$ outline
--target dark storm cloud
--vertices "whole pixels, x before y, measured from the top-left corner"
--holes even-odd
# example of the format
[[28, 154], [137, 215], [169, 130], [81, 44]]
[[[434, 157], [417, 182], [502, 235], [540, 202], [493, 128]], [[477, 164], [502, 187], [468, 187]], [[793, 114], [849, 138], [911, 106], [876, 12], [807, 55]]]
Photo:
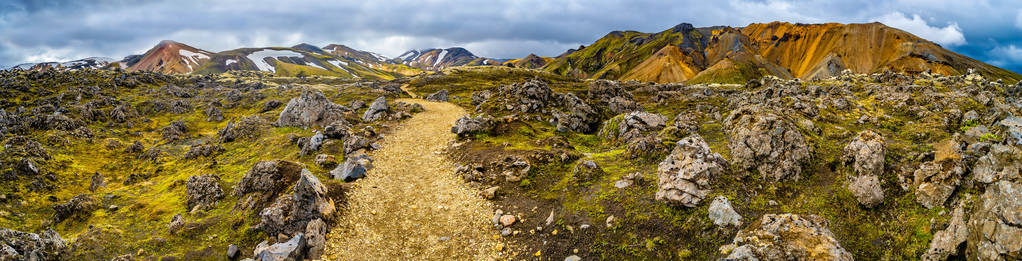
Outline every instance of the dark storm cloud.
[[0, 65], [104, 56], [117, 58], [143, 52], [160, 40], [172, 39], [211, 51], [220, 51], [242, 47], [289, 46], [304, 42], [319, 45], [338, 43], [395, 57], [407, 49], [455, 46], [466, 47], [478, 55], [501, 58], [522, 57], [530, 53], [552, 56], [579, 45], [590, 43], [612, 30], [662, 31], [682, 22], [703, 26], [721, 25], [740, 26], [755, 22], [784, 21], [810, 23], [832, 22], [853, 23], [880, 21], [913, 33], [975, 58], [1017, 71], [1022, 71], [1022, 6], [1014, 1], [958, 1], [906, 0], [877, 3], [872, 1], [851, 1], [727, 0], [710, 3], [703, 1], [513, 1], [509, 0], [395, 1], [307, 1], [234, 0], [214, 1], [186, 0], [146, 1], [23, 1], [0, 1]]

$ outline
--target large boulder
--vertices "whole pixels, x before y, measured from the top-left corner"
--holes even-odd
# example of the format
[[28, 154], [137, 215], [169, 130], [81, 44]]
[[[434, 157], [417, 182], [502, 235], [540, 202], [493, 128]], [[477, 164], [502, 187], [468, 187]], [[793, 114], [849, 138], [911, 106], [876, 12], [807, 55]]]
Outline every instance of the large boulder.
[[279, 234], [291, 234], [304, 231], [309, 222], [316, 219], [332, 220], [335, 209], [334, 201], [327, 196], [327, 188], [310, 171], [302, 169], [300, 177], [294, 186], [290, 195], [284, 195], [280, 197], [271, 205], [260, 212], [261, 221], [259, 227], [268, 234], [272, 235]]
[[1020, 178], [1020, 170], [1022, 170], [1022, 150], [1015, 146], [996, 144], [989, 146], [989, 151], [978, 159], [972, 170], [974, 180], [982, 184], [989, 184], [1001, 180], [1016, 180]]
[[81, 194], [74, 197], [65, 204], [54, 205], [53, 208], [55, 212], [53, 216], [54, 223], [59, 223], [65, 220], [73, 218], [84, 218], [84, 217], [92, 214], [92, 212], [99, 208], [99, 201], [90, 195], [86, 194]]
[[335, 179], [339, 179], [347, 182], [351, 182], [364, 177], [367, 173], [368, 170], [372, 168], [372, 159], [366, 155], [362, 154], [357, 156], [346, 159], [344, 163], [339, 165], [328, 173]]
[[967, 255], [970, 260], [1017, 260], [1022, 259], [1022, 183], [1003, 180], [987, 186], [983, 195], [978, 199], [968, 223]]
[[218, 201], [224, 197], [224, 194], [219, 184], [220, 178], [214, 174], [206, 174], [204, 175], [196, 175], [190, 176], [186, 183], [186, 200], [188, 209], [198, 209], [203, 210], [213, 208]]
[[935, 145], [935, 155], [933, 161], [923, 163], [919, 167], [913, 174], [913, 186], [915, 189], [916, 201], [928, 208], [933, 208], [938, 206], [942, 206], [958, 186], [966, 170], [962, 160], [960, 143], [955, 138]]
[[658, 114], [641, 111], [635, 111], [617, 116], [608, 121], [600, 132], [601, 136], [615, 139], [622, 143], [628, 144], [634, 139], [644, 137], [649, 133], [658, 131], [662, 129], [666, 126], [667, 118]]
[[296, 261], [303, 260], [306, 256], [305, 250], [307, 243], [307, 239], [304, 234], [298, 233], [289, 240], [287, 241], [270, 245], [265, 241], [262, 242], [255, 247], [253, 259], [257, 261]]
[[844, 149], [844, 154], [843, 158], [846, 163], [851, 164], [857, 175], [871, 175], [878, 176], [883, 174], [886, 149], [883, 137], [872, 131], [867, 130], [859, 133], [854, 140], [847, 145]]
[[921, 260], [928, 261], [936, 261], [947, 260], [950, 255], [958, 253], [959, 245], [965, 242], [969, 232], [966, 222], [965, 209], [966, 205], [964, 199], [953, 211], [948, 225], [946, 229], [936, 232], [933, 237], [926, 252], [921, 256]]
[[696, 207], [710, 191], [710, 180], [717, 177], [726, 172], [728, 163], [721, 155], [712, 151], [704, 140], [699, 135], [692, 135], [679, 141], [670, 155], [660, 162], [658, 168], [659, 189], [656, 194], [656, 200], [667, 202], [668, 204], [689, 207]]
[[554, 112], [554, 119], [557, 131], [562, 132], [571, 132], [591, 133], [596, 131], [600, 122], [600, 116], [594, 108], [583, 101], [573, 94], [564, 94], [560, 95], [565, 108], [564, 112], [558, 111]]
[[884, 196], [878, 177], [874, 175], [866, 175], [862, 176], [858, 176], [852, 177], [848, 185], [848, 188], [860, 204], [868, 208], [878, 205], [883, 202]]
[[432, 101], [443, 102], [447, 102], [449, 98], [449, 92], [445, 89], [443, 89], [429, 95], [425, 98], [425, 100]]
[[41, 261], [54, 260], [60, 260], [68, 255], [68, 248], [66, 243], [56, 231], [49, 229], [39, 234], [22, 232], [3, 228], [0, 228], [0, 260], [37, 260]]
[[243, 117], [236, 122], [232, 121], [227, 123], [227, 125], [217, 133], [219, 137], [219, 142], [230, 142], [241, 139], [253, 139], [261, 135], [262, 130], [266, 128], [266, 122], [256, 115]]
[[997, 128], [1004, 138], [1006, 143], [1017, 146], [1022, 144], [1022, 118], [1014, 117], [1008, 117], [1003, 119], [997, 123]]
[[285, 107], [274, 124], [276, 126], [306, 127], [323, 126], [343, 119], [346, 108], [340, 105], [335, 104], [326, 98], [321, 91], [313, 90], [303, 90], [301, 96], [296, 98], [292, 98]]
[[365, 122], [370, 122], [382, 119], [386, 115], [389, 110], [389, 106], [388, 105], [385, 97], [381, 96], [372, 102], [368, 109], [363, 113], [362, 120]]
[[732, 243], [720, 248], [721, 252], [727, 256], [725, 260], [741, 260], [745, 261], [760, 260], [853, 260], [853, 256], [847, 251], [841, 247], [828, 227], [828, 221], [816, 215], [801, 216], [796, 214], [766, 214], [760, 219], [751, 224], [736, 235]]
[[454, 124], [451, 128], [451, 132], [459, 136], [465, 136], [477, 133], [489, 131], [492, 127], [492, 118], [491, 118], [484, 114], [480, 114], [473, 118], [466, 115], [456, 120]]
[[732, 159], [739, 165], [748, 170], [757, 170], [763, 177], [778, 181], [785, 179], [800, 179], [804, 165], [808, 164], [811, 158], [811, 149], [802, 134], [791, 121], [781, 116], [768, 107], [756, 105], [748, 105], [734, 111], [728, 116], [725, 122], [727, 130]]
[[261, 161], [255, 164], [241, 179], [235, 187], [234, 196], [247, 196], [239, 199], [239, 204], [245, 209], [249, 209], [260, 206], [265, 204], [282, 192], [289, 186], [298, 180], [303, 168], [300, 164], [293, 162], [281, 160], [274, 161]]

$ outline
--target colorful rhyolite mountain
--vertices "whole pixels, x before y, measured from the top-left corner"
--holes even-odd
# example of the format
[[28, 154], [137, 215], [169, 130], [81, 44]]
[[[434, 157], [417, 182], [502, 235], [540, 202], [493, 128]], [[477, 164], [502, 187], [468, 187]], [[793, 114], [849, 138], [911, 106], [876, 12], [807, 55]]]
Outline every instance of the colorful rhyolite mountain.
[[913, 74], [926, 72], [957, 76], [972, 68], [986, 77], [1009, 80], [1022, 80], [1022, 75], [996, 67], [948, 50], [936, 44], [901, 30], [878, 23], [858, 24], [795, 24], [774, 22], [766, 24], [751, 24], [745, 27], [727, 27], [723, 26], [696, 28], [686, 22], [659, 33], [644, 33], [632, 31], [613, 31], [590, 45], [568, 50], [557, 57], [543, 57], [532, 54], [521, 59], [501, 60], [476, 56], [464, 48], [411, 50], [393, 59], [371, 52], [358, 50], [339, 44], [330, 44], [321, 48], [307, 44], [285, 47], [243, 48], [214, 53], [169, 40], [161, 42], [144, 54], [128, 56], [121, 61], [97, 58], [90, 58], [64, 63], [23, 64], [15, 67], [24, 69], [71, 68], [124, 68], [135, 71], [151, 71], [176, 74], [206, 74], [233, 71], [261, 71], [280, 76], [318, 75], [353, 78], [386, 79], [461, 66], [507, 66], [542, 70], [571, 77], [660, 82], [705, 82], [740, 83], [767, 75], [783, 78], [822, 79], [849, 71], [853, 73], [873, 73], [888, 70]]
[[659, 33], [645, 33], [630, 31], [613, 31], [590, 45], [561, 56], [548, 63], [541, 69], [559, 74], [579, 77], [662, 82], [714, 82], [739, 83], [766, 75], [772, 75], [783, 78], [820, 79], [840, 74], [846, 70], [856, 73], [873, 73], [888, 70], [910, 73], [932, 72], [947, 75], [960, 75], [973, 68], [986, 77], [1014, 80], [1022, 79], [1020, 75], [947, 50], [936, 44], [901, 30], [878, 23], [858, 24], [795, 24], [774, 22], [767, 24], [751, 24], [743, 28], [721, 27], [696, 28], [686, 22]]

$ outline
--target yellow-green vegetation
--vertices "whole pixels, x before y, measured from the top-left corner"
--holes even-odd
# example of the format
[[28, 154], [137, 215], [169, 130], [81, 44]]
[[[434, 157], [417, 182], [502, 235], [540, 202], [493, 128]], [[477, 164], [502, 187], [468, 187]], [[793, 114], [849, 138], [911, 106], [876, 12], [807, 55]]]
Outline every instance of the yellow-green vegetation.
[[[849, 91], [845, 107], [827, 106], [817, 111], [818, 117], [790, 115], [814, 152], [801, 179], [774, 182], [733, 165], [728, 173], [711, 180], [712, 193], [696, 208], [673, 207], [653, 199], [657, 189], [657, 164], [665, 155], [660, 154], [649, 160], [629, 158], [624, 145], [607, 138], [608, 133], [581, 134], [556, 132], [550, 123], [543, 121], [515, 122], [508, 131], [497, 134], [478, 134], [470, 138], [475, 145], [456, 154], [540, 155], [556, 149], [537, 143], [550, 138], [564, 138], [581, 156], [581, 160], [592, 160], [606, 172], [595, 180], [579, 181], [572, 171], [577, 161], [534, 164], [528, 176], [507, 192], [514, 195], [496, 202], [503, 208], [531, 208], [525, 219], [544, 220], [552, 208], [559, 216], [554, 228], [544, 227], [542, 232], [510, 237], [511, 241], [529, 247], [518, 253], [525, 258], [538, 251], [554, 258], [575, 253], [568, 251], [578, 247], [580, 256], [606, 260], [661, 259], [707, 260], [721, 258], [718, 247], [730, 242], [739, 228], [717, 228], [708, 217], [708, 205], [714, 196], [727, 196], [748, 225], [764, 214], [789, 213], [818, 215], [827, 219], [839, 243], [859, 260], [915, 260], [926, 250], [935, 230], [933, 225], [947, 221], [946, 208], [927, 209], [915, 201], [914, 192], [898, 187], [899, 166], [915, 160], [915, 156], [932, 150], [931, 143], [947, 139], [951, 134], [941, 122], [941, 115], [912, 113], [896, 100], [868, 89], [881, 86], [865, 80], [802, 82], [800, 88], [822, 87]], [[716, 93], [754, 92], [739, 85], [668, 86], [652, 92], [637, 83], [621, 83], [647, 111], [661, 114], [670, 119], [682, 112], [698, 112], [698, 134], [708, 142], [712, 150], [731, 160], [724, 120], [731, 109], [727, 98]], [[880, 177], [885, 195], [884, 203], [872, 209], [862, 207], [846, 187], [853, 170], [842, 163], [843, 148], [862, 130], [875, 130], [886, 139], [888, 169]], [[496, 92], [495, 86], [520, 81], [520, 77], [494, 80], [475, 71], [462, 70], [413, 79], [411, 83], [420, 95], [444, 88], [463, 97], [485, 90]], [[585, 94], [586, 83], [547, 79], [554, 91]], [[947, 86], [942, 81], [920, 81], [920, 87], [946, 92], [966, 86]], [[633, 173], [639, 173], [644, 180], [626, 188], [615, 188], [614, 183]], [[969, 97], [953, 100], [964, 111], [984, 108]], [[616, 131], [621, 117], [606, 117], [602, 128]], [[661, 135], [668, 149], [687, 133], [674, 137], [665, 130]], [[797, 100], [783, 97], [781, 107], [793, 108]], [[936, 104], [916, 103], [930, 110], [939, 110]], [[657, 94], [670, 93], [668, 100], [657, 102]], [[953, 197], [967, 197], [975, 192], [966, 190]], [[549, 233], [553, 228], [564, 233], [561, 238]], [[604, 224], [611, 215], [615, 221], [608, 229]], [[712, 116], [711, 111], [720, 112], [719, 119]], [[580, 230], [582, 224], [589, 225], [589, 230]], [[470, 109], [475, 107], [455, 100]]]
[[[347, 104], [357, 100], [368, 102], [381, 95], [395, 96], [376, 88], [338, 83], [333, 79], [275, 78], [260, 74], [226, 74], [207, 81], [199, 77], [175, 77], [145, 73], [127, 73], [97, 70], [82, 70], [73, 72], [40, 73], [36, 72], [10, 73], [7, 79], [23, 87], [3, 91], [3, 110], [14, 113], [20, 108], [32, 110], [52, 101], [61, 101], [69, 112], [63, 114], [83, 123], [92, 135], [76, 135], [81, 129], [69, 130], [34, 128], [0, 131], [2, 140], [23, 136], [41, 143], [51, 159], [35, 159], [42, 173], [37, 176], [20, 176], [9, 167], [21, 158], [5, 153], [6, 148], [0, 148], [3, 163], [0, 193], [6, 197], [0, 203], [0, 227], [29, 232], [52, 228], [71, 243], [71, 259], [104, 260], [126, 254], [145, 259], [157, 259], [168, 256], [189, 260], [220, 260], [228, 245], [237, 244], [247, 253], [268, 235], [253, 227], [260, 222], [256, 212], [234, 208], [238, 198], [233, 195], [233, 187], [257, 161], [282, 159], [299, 162], [326, 183], [334, 183], [324, 169], [313, 163], [313, 155], [302, 156], [291, 138], [313, 135], [313, 129], [269, 126], [285, 106], [265, 110], [264, 105], [271, 101], [286, 102], [301, 93], [302, 87], [320, 90], [334, 103]], [[216, 174], [225, 196], [211, 210], [193, 211], [186, 206], [186, 182], [191, 175]], [[85, 120], [82, 104], [106, 100], [112, 99], [136, 109], [137, 116], [121, 122], [106, 116], [93, 120]], [[231, 122], [247, 116], [258, 116], [265, 124], [257, 138], [220, 143], [217, 132]], [[97, 208], [77, 218], [54, 223], [54, 205], [63, 204], [80, 193], [90, 195], [99, 202]], [[183, 157], [192, 145], [217, 144], [224, 147], [224, 153], [192, 158]], [[160, 131], [174, 121], [183, 121], [187, 127], [184, 139], [168, 140]], [[220, 102], [224, 121], [207, 121], [205, 112], [212, 102]], [[342, 160], [340, 141], [327, 141], [322, 151]], [[181, 214], [185, 222], [184, 228], [172, 233], [168, 226], [174, 215]], [[105, 177], [105, 186], [90, 192], [91, 177], [98, 173]], [[182, 112], [156, 108], [181, 101], [189, 103]], [[52, 183], [52, 190], [30, 190], [33, 182]], [[126, 152], [133, 142], [141, 142], [145, 152]], [[112, 115], [113, 106], [95, 108], [103, 115]], [[21, 116], [42, 117], [48, 114], [44, 111]], [[160, 151], [155, 158], [144, 157], [151, 151]], [[43, 173], [52, 173], [54, 181], [46, 181]], [[97, 86], [91, 93], [87, 86]], [[208, 88], [194, 87], [204, 83]], [[74, 100], [79, 92], [81, 100]]]

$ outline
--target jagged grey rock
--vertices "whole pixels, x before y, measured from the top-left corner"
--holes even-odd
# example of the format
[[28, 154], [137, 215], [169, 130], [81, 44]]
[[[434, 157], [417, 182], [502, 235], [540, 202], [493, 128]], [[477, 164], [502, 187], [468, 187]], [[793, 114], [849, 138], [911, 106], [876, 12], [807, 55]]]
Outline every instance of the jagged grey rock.
[[715, 225], [722, 227], [730, 225], [736, 227], [741, 227], [742, 223], [742, 217], [734, 210], [727, 197], [721, 196], [717, 196], [711, 203], [708, 209], [708, 215]]
[[979, 197], [968, 222], [967, 255], [970, 260], [1015, 260], [1022, 259], [1022, 207], [1022, 184], [1017, 181], [1010, 181], [1002, 180], [987, 186], [984, 194]]
[[706, 142], [699, 135], [691, 135], [678, 142], [671, 154], [666, 157], [658, 166], [658, 183], [659, 187], [655, 197], [657, 200], [666, 202], [672, 205], [677, 205], [695, 208], [710, 191], [709, 181], [725, 172], [728, 164], [724, 158], [711, 150]]
[[370, 122], [378, 120], [384, 117], [387, 113], [389, 109], [387, 102], [385, 97], [380, 96], [371, 103], [369, 107], [362, 116], [362, 120], [365, 122]]
[[851, 261], [854, 257], [840, 245], [828, 227], [828, 221], [818, 216], [813, 215], [803, 216], [785, 213], [787, 214], [767, 214], [737, 234], [732, 243], [721, 247], [721, 252], [727, 254], [726, 260], [822, 260]]
[[255, 247], [254, 254], [254, 260], [261, 261], [282, 261], [303, 260], [306, 255], [305, 251], [307, 244], [307, 239], [303, 233], [298, 233], [289, 240], [285, 242], [270, 245], [265, 241], [262, 242]]
[[309, 222], [316, 219], [331, 220], [336, 208], [332, 199], [327, 197], [327, 188], [308, 170], [302, 169], [300, 177], [294, 186], [290, 195], [283, 195], [268, 207], [260, 211], [260, 222], [258, 226], [268, 234], [290, 234], [304, 230]]
[[48, 229], [39, 234], [22, 232], [4, 228], [0, 228], [0, 260], [38, 260], [42, 261], [51, 260], [61, 260], [66, 257], [69, 251], [67, 244], [58, 233], [52, 229]]
[[219, 184], [220, 178], [214, 174], [206, 174], [204, 175], [196, 175], [190, 176], [186, 183], [186, 199], [187, 205], [189, 210], [196, 209], [204, 210], [214, 207], [217, 202], [225, 196]]
[[317, 90], [303, 90], [301, 96], [291, 99], [280, 114], [274, 126], [308, 127], [322, 126], [344, 118], [345, 107], [335, 104], [326, 98], [323, 93]]
[[854, 140], [844, 147], [844, 153], [843, 158], [846, 163], [851, 163], [854, 170], [857, 175], [871, 175], [878, 176], [883, 174], [884, 168], [884, 162], [886, 151], [885, 141], [882, 136], [872, 131], [867, 130], [859, 133]]
[[425, 98], [425, 100], [432, 101], [443, 102], [447, 102], [449, 98], [449, 94], [447, 89], [443, 89], [429, 95]]
[[484, 114], [480, 114], [473, 118], [466, 115], [456, 120], [454, 124], [451, 128], [451, 132], [457, 135], [462, 136], [469, 135], [473, 133], [483, 132], [487, 131], [492, 127], [491, 125], [492, 119], [488, 116]]
[[868, 208], [871, 208], [883, 202], [884, 196], [878, 177], [874, 175], [865, 175], [859, 176], [852, 177], [848, 185], [848, 188], [860, 204]]
[[732, 158], [739, 165], [748, 170], [755, 170], [765, 177], [777, 181], [785, 179], [800, 179], [804, 165], [808, 164], [811, 157], [811, 150], [803, 136], [791, 121], [781, 116], [766, 106], [748, 105], [732, 112], [725, 121]]
[[921, 256], [921, 260], [928, 261], [937, 261], [946, 260], [951, 255], [957, 252], [959, 245], [965, 242], [969, 232], [966, 222], [965, 209], [967, 204], [963, 199], [953, 211], [948, 225], [946, 229], [936, 232], [933, 237], [926, 252]]

